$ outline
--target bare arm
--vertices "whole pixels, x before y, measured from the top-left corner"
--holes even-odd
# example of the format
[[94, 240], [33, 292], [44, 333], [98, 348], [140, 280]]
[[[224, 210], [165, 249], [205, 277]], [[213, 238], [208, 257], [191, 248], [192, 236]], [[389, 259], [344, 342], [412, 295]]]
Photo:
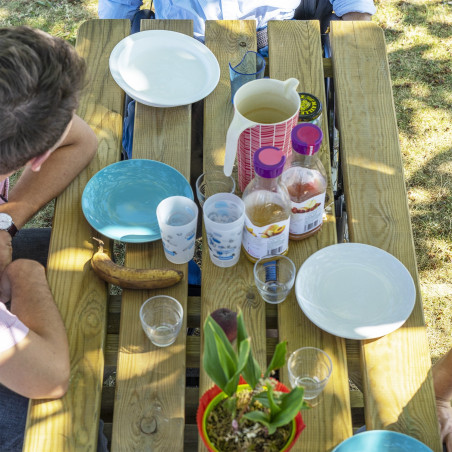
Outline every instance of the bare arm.
[[349, 21], [370, 21], [372, 16], [370, 15], [372, 14], [355, 12], [345, 13], [341, 18], [342, 20]]
[[452, 452], [452, 409], [451, 405], [452, 395], [452, 348], [447, 354], [436, 363], [432, 369], [435, 393], [436, 397], [437, 413], [440, 426], [441, 438], [446, 445], [448, 452]]
[[91, 161], [97, 149], [97, 139], [91, 128], [78, 116], [74, 115], [74, 119], [67, 135], [60, 145], [43, 164], [41, 169], [36, 170], [29, 166], [25, 168], [21, 176], [11, 191], [8, 203], [0, 205], [0, 210], [9, 213], [17, 227], [21, 228], [35, 213], [64, 190], [70, 183]]
[[58, 309], [55, 304], [47, 282], [44, 268], [38, 262], [24, 259], [19, 259], [8, 265], [2, 275], [0, 286], [2, 299], [7, 300], [10, 292], [11, 304], [11, 312], [17, 316], [30, 330], [26, 337], [14, 347], [0, 353], [0, 382], [12, 390], [26, 397], [35, 399], [63, 397], [67, 390], [70, 373], [69, 351], [65, 328]]

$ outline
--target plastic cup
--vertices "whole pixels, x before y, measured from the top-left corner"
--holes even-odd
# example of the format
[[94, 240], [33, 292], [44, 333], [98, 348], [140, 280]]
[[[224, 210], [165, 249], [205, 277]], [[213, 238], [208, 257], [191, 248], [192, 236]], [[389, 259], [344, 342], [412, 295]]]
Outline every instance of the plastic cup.
[[213, 263], [220, 267], [231, 267], [239, 261], [242, 240], [242, 236], [245, 216], [245, 209], [243, 201], [236, 195], [229, 193], [218, 193], [209, 197], [204, 204], [203, 209], [203, 215], [210, 257]]
[[311, 347], [304, 347], [295, 351], [290, 355], [287, 366], [288, 366], [289, 379], [292, 387], [300, 386], [304, 387], [305, 391], [304, 398], [307, 400], [315, 399], [323, 390], [327, 383], [332, 371], [332, 363], [330, 358], [326, 352], [317, 348]]
[[194, 201], [183, 196], [173, 196], [167, 198], [160, 202], [156, 209], [156, 213], [166, 258], [171, 262], [175, 264], [181, 264], [186, 263], [192, 259], [194, 255], [198, 212], [198, 207]]
[[183, 309], [180, 303], [175, 299], [171, 297], [163, 295], [159, 295], [150, 298], [145, 301], [141, 307], [140, 312], [140, 319], [144, 331], [153, 344], [160, 347], [165, 347], [174, 343], [181, 329], [183, 317]]
[[236, 64], [230, 62], [229, 67], [231, 86], [231, 100], [233, 103], [234, 96], [237, 90], [243, 85], [250, 81], [263, 78], [265, 70], [265, 59], [259, 54], [253, 51], [247, 51], [240, 62]]
[[224, 171], [214, 170], [200, 175], [196, 181], [196, 192], [199, 203], [202, 207], [207, 198], [217, 193], [235, 193], [235, 182], [233, 176], [225, 176]]
[[256, 262], [254, 266], [254, 277], [256, 286], [262, 298], [267, 302], [271, 304], [277, 304], [284, 301], [293, 287], [296, 274], [296, 269], [294, 263], [287, 257], [283, 255], [269, 255], [263, 257]]

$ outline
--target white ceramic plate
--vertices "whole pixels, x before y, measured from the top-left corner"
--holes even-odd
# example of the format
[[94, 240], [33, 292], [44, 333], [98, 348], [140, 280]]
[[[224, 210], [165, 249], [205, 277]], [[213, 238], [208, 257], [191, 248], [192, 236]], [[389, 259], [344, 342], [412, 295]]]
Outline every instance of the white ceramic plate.
[[321, 329], [340, 337], [359, 340], [377, 338], [396, 330], [407, 320], [414, 307], [416, 292], [412, 277], [404, 265], [392, 255], [378, 248], [368, 245], [356, 243], [342, 243], [323, 248], [309, 257], [300, 268], [295, 283], [296, 298], [301, 308], [308, 318]]
[[220, 75], [219, 64], [212, 52], [202, 43], [191, 37], [180, 33], [163, 30], [151, 30], [133, 34], [120, 41], [113, 50], [110, 56], [109, 62], [111, 74], [119, 86], [131, 97], [141, 103], [156, 107], [171, 107], [190, 104], [204, 98], [213, 91], [218, 83]]

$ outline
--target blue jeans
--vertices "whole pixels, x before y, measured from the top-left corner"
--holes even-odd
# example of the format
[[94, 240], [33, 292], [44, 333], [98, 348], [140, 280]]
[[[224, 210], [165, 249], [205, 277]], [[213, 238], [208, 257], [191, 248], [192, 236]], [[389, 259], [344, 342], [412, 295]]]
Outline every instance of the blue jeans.
[[[22, 452], [29, 399], [22, 396], [0, 385], [0, 452]], [[107, 443], [107, 439], [103, 433], [103, 421], [100, 419], [97, 452], [108, 452]]]

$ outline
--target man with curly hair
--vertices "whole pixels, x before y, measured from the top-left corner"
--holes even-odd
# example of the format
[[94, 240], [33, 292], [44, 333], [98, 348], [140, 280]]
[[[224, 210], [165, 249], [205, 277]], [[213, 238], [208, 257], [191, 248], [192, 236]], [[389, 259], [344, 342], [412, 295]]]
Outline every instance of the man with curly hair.
[[[27, 27], [0, 28], [0, 451], [21, 451], [29, 398], [42, 399], [62, 397], [67, 391], [70, 373], [69, 351], [65, 327], [48, 285], [44, 268], [37, 260], [23, 259], [12, 260], [15, 243], [26, 230], [18, 232], [33, 215], [65, 189], [69, 184], [90, 162], [97, 150], [97, 139], [90, 127], [75, 114], [85, 72], [84, 62], [77, 54], [74, 48], [63, 40]], [[21, 176], [9, 193], [9, 176], [22, 169]], [[31, 241], [30, 252], [39, 247], [36, 241]]]

